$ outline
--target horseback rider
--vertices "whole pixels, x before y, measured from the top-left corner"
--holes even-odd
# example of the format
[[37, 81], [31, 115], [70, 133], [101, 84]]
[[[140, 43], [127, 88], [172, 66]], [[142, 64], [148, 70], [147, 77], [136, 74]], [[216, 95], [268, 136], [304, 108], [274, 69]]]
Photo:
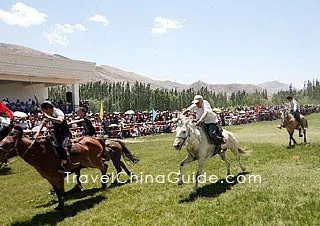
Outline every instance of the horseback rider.
[[61, 160], [61, 165], [58, 169], [59, 174], [60, 173], [65, 173], [69, 171], [64, 167], [66, 166], [68, 157], [67, 152], [67, 147], [66, 147], [71, 135], [67, 122], [65, 119], [64, 113], [59, 109], [55, 107], [54, 106], [50, 101], [44, 101], [41, 105], [41, 109], [43, 113], [44, 120], [41, 125], [39, 129], [35, 135], [35, 139], [39, 136], [41, 132], [43, 127], [49, 122], [52, 122], [53, 126], [53, 133], [50, 135], [54, 138], [52, 139], [57, 142], [57, 151]]
[[297, 100], [292, 97], [293, 96], [288, 96], [287, 99], [289, 102], [289, 106], [290, 112], [299, 123], [302, 129], [305, 129], [304, 124], [303, 126], [302, 120], [300, 116], [300, 106]]
[[208, 101], [204, 100], [202, 96], [200, 95], [196, 95], [193, 100], [191, 105], [184, 111], [182, 113], [184, 116], [187, 112], [191, 111], [196, 112], [196, 116], [197, 120], [196, 125], [198, 126], [203, 122], [205, 125], [205, 127], [209, 136], [216, 146], [216, 150], [217, 152], [221, 152], [221, 145], [223, 141], [223, 139], [222, 134], [216, 134], [219, 133], [218, 124], [218, 118], [216, 113], [214, 113]]
[[72, 121], [68, 123], [69, 126], [76, 123], [80, 123], [83, 124], [83, 128], [82, 135], [85, 136], [92, 136], [96, 135], [96, 131], [89, 117], [88, 115], [87, 117], [87, 109], [84, 107], [79, 107], [77, 114], [80, 118], [79, 120]]

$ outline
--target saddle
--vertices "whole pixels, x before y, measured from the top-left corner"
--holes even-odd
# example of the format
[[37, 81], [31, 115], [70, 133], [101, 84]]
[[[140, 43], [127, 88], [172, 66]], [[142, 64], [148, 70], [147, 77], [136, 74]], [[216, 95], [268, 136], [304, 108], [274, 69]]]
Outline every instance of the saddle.
[[[58, 150], [58, 143], [55, 137], [53, 136], [47, 136], [45, 139], [47, 143], [49, 143], [52, 148], [55, 155], [60, 158]], [[76, 152], [71, 152], [71, 149], [74, 143], [69, 139], [66, 145], [67, 149], [67, 157], [70, 161], [70, 155], [77, 155]]]
[[[217, 125], [217, 128], [215, 132], [216, 134], [216, 136], [219, 140], [220, 138], [221, 144], [224, 144], [225, 143], [222, 132], [223, 132], [223, 130], [221, 126], [219, 125]], [[215, 146], [215, 144], [214, 140], [210, 137], [208, 131], [207, 127], [203, 122], [202, 127], [205, 132], [205, 134], [210, 144], [214, 144]]]

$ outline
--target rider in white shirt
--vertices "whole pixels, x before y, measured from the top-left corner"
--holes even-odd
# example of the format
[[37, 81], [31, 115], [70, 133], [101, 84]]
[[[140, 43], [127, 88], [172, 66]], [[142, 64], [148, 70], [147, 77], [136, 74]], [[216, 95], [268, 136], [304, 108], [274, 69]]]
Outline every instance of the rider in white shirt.
[[203, 122], [206, 126], [206, 127], [208, 134], [216, 146], [218, 151], [220, 152], [221, 150], [221, 144], [223, 141], [222, 134], [216, 134], [219, 133], [218, 124], [218, 119], [217, 115], [212, 109], [208, 101], [204, 100], [202, 96], [200, 95], [196, 95], [193, 100], [191, 105], [182, 113], [183, 115], [190, 111], [196, 112], [196, 117], [197, 121], [196, 125], [200, 125]]
[[287, 99], [289, 101], [289, 105], [290, 111], [291, 113], [294, 117], [299, 123], [303, 130], [304, 129], [305, 129], [300, 116], [300, 106], [298, 102], [296, 101], [298, 100], [293, 99], [292, 96], [288, 96]]

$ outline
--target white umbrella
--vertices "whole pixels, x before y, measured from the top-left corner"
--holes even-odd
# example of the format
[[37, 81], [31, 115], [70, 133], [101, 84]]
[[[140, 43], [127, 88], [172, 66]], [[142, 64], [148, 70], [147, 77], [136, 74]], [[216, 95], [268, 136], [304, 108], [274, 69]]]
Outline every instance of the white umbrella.
[[131, 115], [136, 113], [132, 110], [129, 110], [124, 113], [124, 114]]
[[212, 110], [217, 113], [221, 113], [222, 112], [220, 108], [213, 108]]
[[14, 117], [24, 118], [27, 117], [27, 114], [23, 112], [17, 111], [16, 110], [13, 114]]
[[[31, 129], [33, 130], [30, 131], [34, 132], [37, 132], [39, 130], [40, 126], [37, 126]], [[45, 127], [43, 127], [41, 131], [47, 131], [47, 128]]]
[[120, 125], [116, 124], [111, 124], [107, 127], [118, 127]]

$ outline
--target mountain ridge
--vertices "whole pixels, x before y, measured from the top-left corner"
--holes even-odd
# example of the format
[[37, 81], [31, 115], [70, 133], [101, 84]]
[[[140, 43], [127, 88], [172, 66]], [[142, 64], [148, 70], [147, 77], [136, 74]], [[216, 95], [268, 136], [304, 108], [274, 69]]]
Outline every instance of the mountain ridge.
[[[225, 84], [209, 84], [203, 81], [199, 80], [191, 84], [183, 84], [175, 82], [169, 80], [165, 80], [165, 81], [153, 79], [147, 76], [140, 75], [134, 72], [125, 71], [111, 66], [105, 65], [97, 65], [95, 70], [94, 76], [90, 77], [87, 81], [95, 81], [118, 82], [130, 82], [128, 83], [133, 84], [137, 81], [148, 84], [148, 82], [153, 89], [159, 88], [160, 89], [174, 89], [181, 90], [191, 88], [195, 89], [196, 91], [206, 86], [208, 90], [220, 93], [220, 92], [230, 94], [233, 92], [242, 91], [244, 90], [249, 93], [252, 93], [257, 91], [260, 92], [266, 89], [269, 96], [281, 90], [288, 90], [290, 85], [276, 81], [270, 81], [259, 84], [243, 84], [239, 83]], [[18, 45], [2, 43], [0, 43], [0, 52], [5, 52], [15, 54], [19, 54], [31, 56], [37, 56], [54, 59], [71, 59], [66, 57], [59, 54], [51, 54], [30, 48]]]

